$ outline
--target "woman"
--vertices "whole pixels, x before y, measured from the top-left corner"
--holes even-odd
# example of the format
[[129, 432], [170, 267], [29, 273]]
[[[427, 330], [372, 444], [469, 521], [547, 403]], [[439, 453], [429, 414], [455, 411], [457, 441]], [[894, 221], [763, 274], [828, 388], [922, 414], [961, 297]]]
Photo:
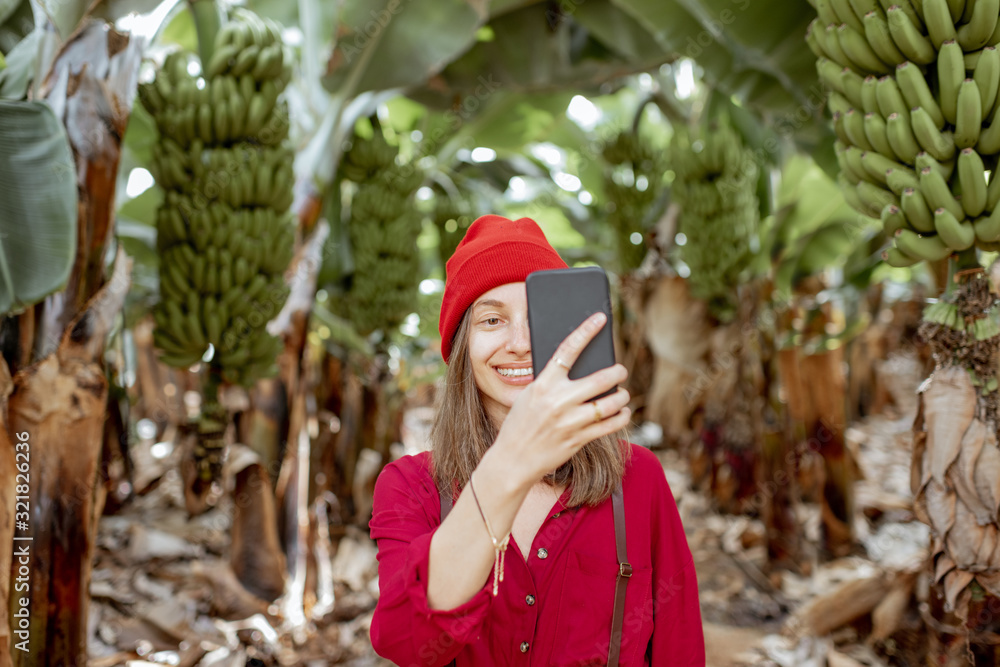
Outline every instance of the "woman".
[[[484, 667], [495, 665], [604, 665], [617, 653], [619, 666], [704, 666], [704, 647], [694, 566], [676, 507], [659, 460], [646, 449], [628, 443], [625, 430], [630, 418], [628, 391], [621, 388], [593, 403], [587, 400], [626, 381], [627, 371], [619, 364], [574, 381], [566, 375], [581, 351], [605, 323], [603, 313], [588, 319], [563, 342], [544, 369], [532, 369], [524, 279], [534, 270], [567, 268], [533, 220], [485, 216], [475, 221], [449, 261], [440, 322], [443, 358], [449, 365], [442, 404], [431, 431], [432, 451], [404, 457], [386, 466], [376, 482], [371, 534], [378, 546], [380, 596], [369, 631], [376, 652], [400, 665]], [[612, 641], [613, 610], [620, 570], [611, 492], [622, 487], [629, 564], [619, 642]], [[443, 522], [441, 504], [455, 503]]]

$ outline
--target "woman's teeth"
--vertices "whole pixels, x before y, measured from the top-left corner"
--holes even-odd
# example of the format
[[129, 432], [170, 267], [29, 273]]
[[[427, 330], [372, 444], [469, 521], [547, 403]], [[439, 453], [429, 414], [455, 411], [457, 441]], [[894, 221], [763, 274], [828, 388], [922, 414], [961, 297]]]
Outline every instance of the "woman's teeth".
[[496, 370], [502, 375], [509, 377], [527, 376], [533, 374], [533, 368], [497, 368]]

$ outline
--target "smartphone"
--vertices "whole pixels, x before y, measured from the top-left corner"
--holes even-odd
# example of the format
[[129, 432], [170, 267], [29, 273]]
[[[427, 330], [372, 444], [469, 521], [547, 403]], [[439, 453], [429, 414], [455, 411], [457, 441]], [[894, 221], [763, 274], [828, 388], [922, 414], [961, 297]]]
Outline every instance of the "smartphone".
[[[573, 365], [568, 374], [570, 379], [578, 379], [615, 364], [612, 322], [613, 322], [608, 277], [601, 267], [582, 267], [576, 268], [535, 271], [526, 277], [527, 300], [533, 368], [536, 375], [547, 364], [562, 341], [590, 316], [603, 311], [607, 317], [607, 323], [591, 341]], [[592, 400], [614, 393], [614, 388], [593, 398]]]

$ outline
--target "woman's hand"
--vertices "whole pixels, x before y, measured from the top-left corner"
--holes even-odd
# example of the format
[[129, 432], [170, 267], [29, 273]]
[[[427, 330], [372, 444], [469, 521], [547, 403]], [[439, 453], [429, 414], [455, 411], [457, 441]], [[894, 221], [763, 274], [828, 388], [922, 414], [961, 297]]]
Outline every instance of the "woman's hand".
[[631, 397], [626, 389], [620, 388], [614, 393], [594, 401], [588, 400], [627, 380], [628, 373], [623, 365], [617, 364], [576, 380], [569, 380], [568, 372], [584, 349], [606, 323], [606, 315], [599, 313], [586, 320], [561, 343], [552, 358], [540, 373], [536, 370], [534, 380], [515, 399], [491, 449], [508, 461], [515, 474], [524, 476], [523, 482], [532, 484], [567, 461], [588, 442], [619, 430], [628, 424], [631, 414], [627, 405]]

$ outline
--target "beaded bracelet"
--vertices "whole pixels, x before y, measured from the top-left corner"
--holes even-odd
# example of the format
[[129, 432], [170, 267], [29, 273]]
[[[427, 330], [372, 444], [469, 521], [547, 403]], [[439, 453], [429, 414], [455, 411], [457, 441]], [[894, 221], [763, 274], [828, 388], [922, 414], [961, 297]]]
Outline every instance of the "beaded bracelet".
[[469, 484], [478, 509], [484, 521], [495, 551], [494, 577], [493, 596], [495, 597], [498, 593], [498, 580], [503, 582], [504, 564], [504, 558], [510, 536], [510, 532], [500, 543], [496, 538], [490, 524], [483, 511], [474, 487], [472, 476], [470, 474]]

